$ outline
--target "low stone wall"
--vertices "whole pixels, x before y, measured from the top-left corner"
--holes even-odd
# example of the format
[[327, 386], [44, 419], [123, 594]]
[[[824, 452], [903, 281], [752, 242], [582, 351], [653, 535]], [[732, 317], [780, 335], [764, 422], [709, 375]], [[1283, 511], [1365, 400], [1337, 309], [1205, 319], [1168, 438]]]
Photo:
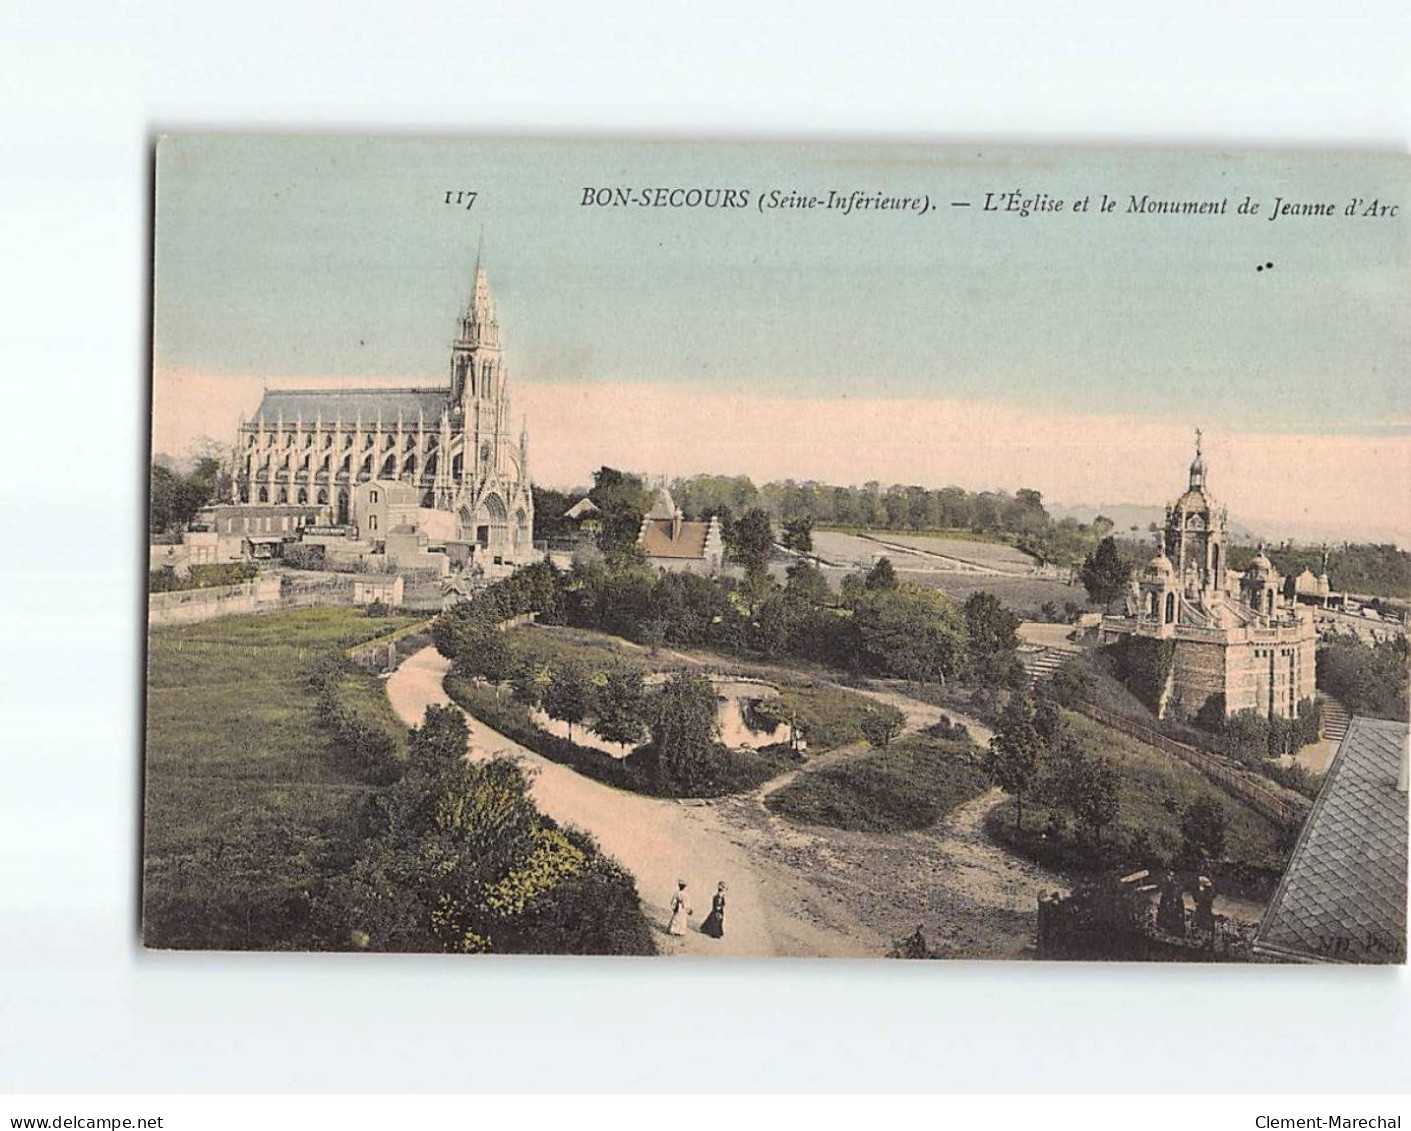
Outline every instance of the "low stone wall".
[[304, 607], [354, 606], [353, 575], [324, 573], [302, 576], [291, 573], [263, 574], [249, 581], [234, 585], [149, 594], [149, 627], [200, 622], [226, 616]]
[[429, 632], [433, 618], [401, 628], [387, 635], [350, 648], [347, 654], [350, 660], [362, 668], [381, 674], [395, 670], [406, 656], [430, 643]]
[[254, 612], [279, 607], [281, 603], [281, 586], [278, 578], [259, 577], [234, 585], [149, 594], [149, 626], [158, 626], [201, 622], [223, 616]]

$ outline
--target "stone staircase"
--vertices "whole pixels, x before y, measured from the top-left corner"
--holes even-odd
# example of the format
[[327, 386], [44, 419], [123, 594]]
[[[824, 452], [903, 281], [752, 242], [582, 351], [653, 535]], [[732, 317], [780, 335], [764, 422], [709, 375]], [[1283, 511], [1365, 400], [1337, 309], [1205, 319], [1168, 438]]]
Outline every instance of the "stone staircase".
[[1051, 679], [1055, 671], [1075, 653], [1070, 651], [1052, 647], [1020, 648], [1018, 657], [1027, 674], [1031, 685]]
[[1340, 743], [1347, 733], [1351, 718], [1345, 706], [1332, 697], [1323, 696], [1321, 701], [1322, 709], [1322, 737], [1329, 741]]

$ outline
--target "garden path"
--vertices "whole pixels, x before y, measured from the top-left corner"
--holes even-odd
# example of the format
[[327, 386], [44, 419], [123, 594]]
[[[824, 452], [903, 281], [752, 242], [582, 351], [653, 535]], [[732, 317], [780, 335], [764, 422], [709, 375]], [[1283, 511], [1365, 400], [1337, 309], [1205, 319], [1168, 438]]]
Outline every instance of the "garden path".
[[[511, 754], [531, 773], [534, 803], [554, 820], [586, 830], [635, 877], [647, 916], [657, 930], [657, 945], [664, 954], [757, 956], [866, 956], [885, 951], [885, 940], [811, 887], [806, 878], [752, 857], [712, 805], [684, 803], [629, 793], [591, 780], [535, 754], [469, 716], [471, 757]], [[419, 725], [428, 706], [450, 704], [441, 682], [450, 664], [429, 646], [408, 658], [385, 682], [392, 709], [408, 725]], [[687, 880], [696, 914], [685, 937], [670, 937], [663, 932], [678, 877]], [[699, 934], [696, 927], [709, 909], [711, 896], [719, 879], [728, 882], [726, 936], [718, 941]]]

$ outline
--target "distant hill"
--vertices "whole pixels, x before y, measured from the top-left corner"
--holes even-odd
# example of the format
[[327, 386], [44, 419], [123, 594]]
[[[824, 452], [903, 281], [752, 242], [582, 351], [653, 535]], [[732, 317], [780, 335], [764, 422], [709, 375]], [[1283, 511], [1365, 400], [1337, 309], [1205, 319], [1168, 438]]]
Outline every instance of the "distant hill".
[[[1056, 521], [1070, 518], [1084, 524], [1090, 523], [1099, 515], [1105, 516], [1114, 523], [1114, 533], [1118, 535], [1130, 535], [1133, 525], [1137, 528], [1137, 536], [1145, 535], [1151, 523], [1162, 526], [1165, 520], [1165, 506], [1146, 506], [1131, 504], [1079, 504], [1067, 506], [1045, 501], [1045, 508]], [[1256, 541], [1259, 534], [1232, 519], [1228, 527], [1228, 532], [1232, 539], [1242, 541]]]

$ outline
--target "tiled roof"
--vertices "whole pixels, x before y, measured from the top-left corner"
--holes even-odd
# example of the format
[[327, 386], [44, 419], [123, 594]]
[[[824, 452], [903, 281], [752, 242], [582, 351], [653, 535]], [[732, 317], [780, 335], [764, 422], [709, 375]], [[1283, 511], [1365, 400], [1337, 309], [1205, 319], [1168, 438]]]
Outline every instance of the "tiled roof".
[[582, 517], [599, 514], [601, 510], [586, 496], [579, 500], [564, 513], [563, 517], [569, 519], [578, 519]]
[[383, 424], [395, 424], [400, 410], [405, 424], [415, 426], [420, 412], [428, 427], [438, 425], [442, 413], [449, 403], [449, 388], [371, 388], [314, 390], [275, 389], [265, 391], [262, 401], [252, 420], [263, 416], [265, 424], [272, 424], [281, 417], [287, 425], [299, 418], [307, 426], [320, 417], [325, 425], [341, 420], [345, 426], [353, 424], [360, 415], [364, 426], [376, 422], [380, 411]]
[[706, 543], [710, 525], [709, 521], [682, 521], [678, 538], [672, 539], [672, 520], [648, 518], [644, 522], [640, 542], [644, 553], [649, 557], [689, 559], [704, 559]]
[[1256, 950], [1292, 960], [1361, 963], [1406, 962], [1408, 851], [1408, 797], [1396, 785], [1409, 731], [1405, 723], [1355, 717], [1337, 753], [1257, 935]]

